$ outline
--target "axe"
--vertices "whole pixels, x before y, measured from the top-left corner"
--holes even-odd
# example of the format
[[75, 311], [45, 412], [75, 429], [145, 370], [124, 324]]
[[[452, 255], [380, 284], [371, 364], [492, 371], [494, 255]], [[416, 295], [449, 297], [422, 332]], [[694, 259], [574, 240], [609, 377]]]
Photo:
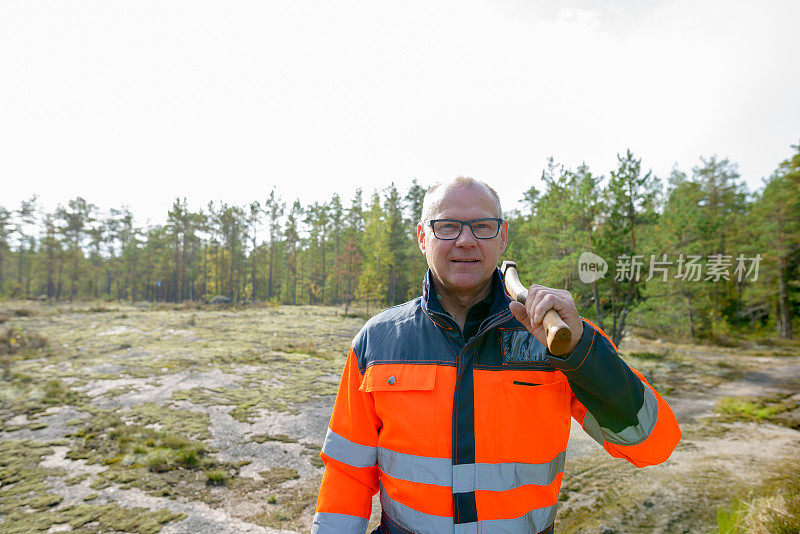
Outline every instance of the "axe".
[[[545, 314], [543, 320], [543, 325], [546, 332], [547, 347], [551, 354], [559, 356], [565, 353], [569, 347], [572, 338], [572, 334], [569, 328], [554, 309], [550, 309]], [[515, 261], [503, 261], [501, 268], [504, 278], [505, 287], [509, 294], [513, 296], [515, 300], [524, 305], [528, 295], [528, 291], [519, 279]]]

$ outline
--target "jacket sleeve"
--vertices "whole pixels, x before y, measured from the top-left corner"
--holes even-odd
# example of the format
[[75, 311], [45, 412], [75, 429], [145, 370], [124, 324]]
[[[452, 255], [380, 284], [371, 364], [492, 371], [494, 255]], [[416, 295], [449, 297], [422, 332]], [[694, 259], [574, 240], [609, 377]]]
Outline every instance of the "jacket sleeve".
[[378, 490], [377, 443], [380, 421], [375, 411], [372, 395], [359, 390], [363, 376], [360, 372], [355, 352], [351, 348], [343, 373], [329, 426], [321, 454], [325, 467], [311, 532], [315, 534], [364, 534], [368, 526], [373, 496]]
[[611, 456], [625, 459], [638, 467], [661, 463], [669, 457], [680, 439], [681, 432], [673, 413], [661, 396], [653, 389], [642, 375], [628, 366], [619, 356], [613, 343], [602, 330], [584, 319], [584, 330], [581, 339], [573, 352], [564, 359], [548, 354], [549, 361], [566, 375], [573, 393], [571, 404], [572, 415], [592, 438], [603, 446]]

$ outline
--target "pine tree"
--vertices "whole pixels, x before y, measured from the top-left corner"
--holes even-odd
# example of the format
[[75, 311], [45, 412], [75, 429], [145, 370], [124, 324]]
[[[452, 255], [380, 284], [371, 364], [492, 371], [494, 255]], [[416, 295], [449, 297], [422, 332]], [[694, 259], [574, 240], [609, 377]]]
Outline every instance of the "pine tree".
[[30, 282], [30, 264], [31, 256], [35, 249], [35, 238], [31, 227], [36, 223], [36, 218], [38, 195], [33, 195], [30, 199], [22, 201], [19, 208], [16, 213], [16, 223], [14, 228], [17, 235], [17, 285], [14, 293], [20, 295], [29, 296]]
[[[726, 159], [719, 160], [715, 155], [709, 159], [701, 158], [701, 164], [693, 168], [693, 181], [699, 185], [701, 196], [696, 206], [700, 213], [700, 225], [701, 241], [706, 259], [711, 260], [715, 258], [726, 259], [738, 250], [736, 235], [747, 209], [746, 191], [735, 164]], [[737, 302], [735, 282], [729, 279], [708, 279], [707, 275], [702, 281], [704, 297], [700, 303], [699, 314], [709, 335], [715, 336], [722, 321], [735, 322]]]
[[[570, 206], [574, 220], [576, 235], [577, 255], [586, 252], [594, 253], [597, 239], [597, 230], [602, 207], [600, 203], [602, 192], [600, 185], [603, 177], [595, 177], [584, 162], [571, 177], [570, 182], [571, 197]], [[590, 299], [594, 304], [594, 319], [599, 327], [603, 330], [603, 308], [597, 281], [592, 281], [591, 286], [591, 295]], [[577, 302], [581, 301], [582, 293], [578, 284], [574, 293]], [[577, 259], [574, 254], [570, 265], [577, 265]]]
[[652, 228], [656, 218], [656, 203], [661, 184], [649, 171], [643, 174], [641, 168], [641, 159], [636, 159], [628, 149], [625, 156], [618, 155], [618, 168], [612, 171], [606, 192], [605, 203], [606, 207], [597, 244], [601, 257], [616, 261], [614, 272], [610, 272], [598, 285], [601, 293], [605, 292], [608, 304], [604, 314], [610, 315], [612, 341], [618, 345], [625, 331], [626, 322], [632, 309], [645, 299], [641, 289], [645, 281], [640, 272], [644, 269], [644, 259], [649, 256], [644, 241], [645, 228]]
[[5, 261], [8, 256], [10, 251], [9, 246], [9, 239], [11, 232], [12, 221], [11, 212], [0, 205], [0, 295], [3, 295], [5, 290]]
[[334, 194], [329, 204], [330, 230], [330, 240], [333, 245], [333, 257], [334, 259], [331, 272], [332, 280], [331, 302], [335, 304], [339, 304], [341, 289], [341, 272], [336, 268], [338, 260], [342, 253], [342, 235], [344, 227], [344, 211], [339, 194]]
[[296, 304], [297, 300], [298, 266], [298, 252], [297, 247], [300, 239], [299, 232], [299, 222], [304, 212], [299, 200], [295, 200], [287, 217], [284, 232], [285, 241], [287, 245], [288, 258], [286, 271], [287, 277], [285, 302], [292, 304]]
[[792, 338], [792, 320], [800, 299], [797, 282], [800, 259], [800, 145], [796, 154], [791, 158], [783, 162], [766, 183], [762, 194], [755, 207], [754, 220], [761, 238], [759, 245], [764, 254], [764, 261], [761, 267], [760, 275], [765, 287], [756, 298], [767, 302], [774, 311], [776, 334], [785, 339]]
[[267, 299], [271, 301], [275, 292], [275, 267], [281, 230], [280, 225], [280, 220], [284, 213], [285, 208], [285, 204], [273, 189], [266, 201], [264, 210], [267, 214], [269, 229], [268, 265], [267, 282]]
[[380, 202], [380, 196], [375, 192], [367, 212], [362, 247], [363, 252], [362, 269], [359, 279], [357, 293], [357, 298], [365, 302], [368, 314], [370, 305], [374, 303], [379, 307], [385, 304], [388, 288], [388, 275], [392, 266], [393, 256], [390, 246], [389, 237], [390, 237], [388, 224]]
[[386, 223], [388, 245], [389, 261], [386, 301], [391, 305], [403, 302], [407, 293], [407, 280], [405, 276], [406, 254], [407, 246], [410, 236], [406, 234], [403, 223], [402, 200], [399, 192], [393, 183], [384, 191], [384, 215]]
[[404, 271], [407, 289], [404, 297], [406, 301], [417, 296], [420, 292], [421, 281], [427, 269], [427, 260], [420, 250], [417, 238], [417, 226], [421, 221], [424, 198], [427, 189], [419, 185], [415, 179], [405, 197], [408, 216], [405, 222], [405, 233], [408, 237], [406, 243], [405, 266]]

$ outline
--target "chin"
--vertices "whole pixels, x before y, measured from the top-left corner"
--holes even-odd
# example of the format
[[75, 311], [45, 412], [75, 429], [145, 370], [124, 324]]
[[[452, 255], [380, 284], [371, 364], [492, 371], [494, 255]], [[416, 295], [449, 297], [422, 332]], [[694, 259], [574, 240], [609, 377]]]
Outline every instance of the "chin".
[[473, 291], [483, 286], [490, 277], [490, 276], [483, 277], [472, 274], [472, 275], [457, 274], [447, 278], [447, 285], [454, 290], [461, 291]]

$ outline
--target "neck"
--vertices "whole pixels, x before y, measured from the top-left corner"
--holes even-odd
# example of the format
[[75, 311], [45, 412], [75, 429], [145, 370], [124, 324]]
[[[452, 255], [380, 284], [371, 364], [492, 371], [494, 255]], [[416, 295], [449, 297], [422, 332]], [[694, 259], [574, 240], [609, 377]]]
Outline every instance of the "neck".
[[432, 272], [431, 281], [435, 289], [437, 297], [442, 306], [458, 324], [462, 331], [465, 327], [466, 317], [470, 308], [485, 298], [489, 294], [492, 282], [492, 277], [486, 283], [472, 291], [448, 291]]

